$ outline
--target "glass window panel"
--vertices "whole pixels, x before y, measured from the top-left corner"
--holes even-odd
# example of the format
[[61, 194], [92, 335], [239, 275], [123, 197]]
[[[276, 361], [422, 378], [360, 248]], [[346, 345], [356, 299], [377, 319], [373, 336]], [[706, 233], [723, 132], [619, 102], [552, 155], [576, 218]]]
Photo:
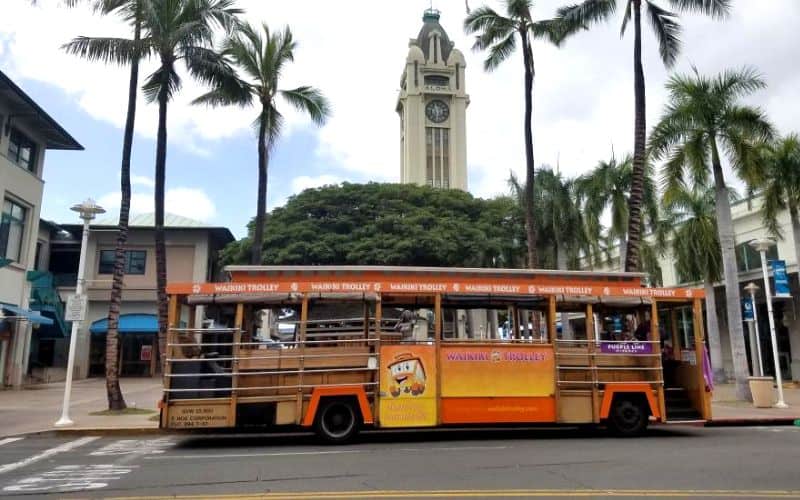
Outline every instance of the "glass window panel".
[[2, 223], [0, 226], [0, 255], [11, 260], [19, 261], [21, 257], [26, 213], [26, 209], [20, 205], [10, 200], [6, 199], [3, 206]]
[[102, 250], [100, 253], [99, 265], [98, 270], [98, 274], [113, 274], [114, 269], [115, 257], [115, 250]]
[[145, 274], [146, 264], [146, 251], [128, 251], [127, 254], [127, 268], [126, 273], [129, 274], [141, 275]]

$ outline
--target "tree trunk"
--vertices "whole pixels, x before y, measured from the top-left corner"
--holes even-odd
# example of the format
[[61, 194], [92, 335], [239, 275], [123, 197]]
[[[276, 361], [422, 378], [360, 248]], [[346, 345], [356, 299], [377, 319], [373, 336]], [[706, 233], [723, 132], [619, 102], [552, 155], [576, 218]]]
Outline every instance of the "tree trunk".
[[619, 258], [619, 271], [626, 271], [626, 257], [628, 249], [627, 247], [628, 241], [624, 236], [620, 238], [619, 249], [620, 253]]
[[729, 192], [725, 184], [723, 173], [715, 138], [711, 137], [712, 164], [715, 186], [716, 209], [718, 222], [718, 231], [721, 248], [726, 294], [727, 323], [731, 348], [736, 386], [736, 395], [739, 400], [752, 400], [748, 382], [749, 370], [745, 347], [740, 295], [734, 244], [734, 234], [729, 197]]
[[627, 235], [627, 246], [624, 270], [634, 272], [639, 271], [639, 249], [641, 238], [642, 225], [641, 216], [645, 168], [646, 122], [645, 85], [641, 53], [641, 0], [633, 0], [634, 20], [634, 83], [635, 105], [634, 150], [631, 189], [629, 200], [629, 215]]
[[[561, 339], [572, 340], [574, 337], [569, 321], [569, 317], [567, 312], [561, 312], [560, 317], [562, 328], [561, 335]], [[557, 266], [558, 270], [568, 270], [566, 250], [563, 243], [557, 245], [556, 249], [557, 255]]]
[[796, 263], [799, 268], [800, 266], [800, 207], [790, 201], [789, 204], [789, 209], [795, 253]]
[[[121, 410], [127, 408], [119, 383], [118, 349], [119, 345], [118, 329], [124, 279], [126, 258], [125, 248], [127, 243], [131, 195], [130, 169], [137, 100], [139, 60], [135, 58], [131, 65], [127, 111], [121, 165], [121, 203], [119, 215], [119, 227], [116, 245], [114, 270], [110, 300], [106, 341], [106, 387], [109, 410]], [[136, 19], [134, 31], [134, 40], [139, 42], [141, 33], [140, 22]]]
[[264, 227], [266, 211], [267, 181], [268, 183], [268, 153], [266, 143], [266, 132], [269, 119], [268, 112], [264, 109], [261, 115], [259, 127], [258, 144], [258, 167], [257, 208], [251, 254], [250, 265], [260, 265], [262, 262], [262, 252], [264, 233]]
[[[159, 109], [159, 118], [157, 136], [155, 179], [155, 237], [157, 292], [158, 310], [158, 353], [163, 374], [166, 357], [166, 340], [168, 324], [168, 298], [166, 293], [167, 271], [167, 262], [165, 242], [164, 221], [166, 152], [167, 148], [167, 118], [168, 96], [166, 90], [168, 83], [162, 81], [162, 89], [159, 93], [158, 99]], [[165, 67], [164, 74], [169, 74]]]
[[710, 357], [713, 374], [713, 381], [717, 384], [725, 383], [726, 377], [724, 370], [716, 304], [716, 299], [713, 284], [710, 280], [706, 280], [705, 283], [707, 336], [708, 340]]
[[533, 80], [534, 76], [533, 61], [533, 56], [527, 31], [522, 30], [520, 34], [522, 41], [525, 71], [525, 121], [524, 125], [525, 137], [526, 169], [525, 192], [525, 223], [527, 246], [527, 265], [528, 269], [534, 269], [538, 266], [537, 243], [534, 208], [534, 177], [535, 173], [532, 130]]

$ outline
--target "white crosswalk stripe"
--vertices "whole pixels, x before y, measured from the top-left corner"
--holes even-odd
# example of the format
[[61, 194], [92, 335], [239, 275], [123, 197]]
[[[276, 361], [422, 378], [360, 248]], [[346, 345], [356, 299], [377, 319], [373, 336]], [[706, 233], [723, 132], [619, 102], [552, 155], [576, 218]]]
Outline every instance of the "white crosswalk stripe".
[[61, 453], [66, 452], [84, 445], [96, 440], [100, 438], [95, 436], [96, 437], [85, 437], [68, 442], [52, 448], [18, 461], [0, 466], [0, 474], [8, 472], [20, 468]]
[[21, 437], [8, 437], [10, 438], [6, 438], [0, 439], [0, 446], [1, 446], [15, 442], [19, 441], [25, 438]]

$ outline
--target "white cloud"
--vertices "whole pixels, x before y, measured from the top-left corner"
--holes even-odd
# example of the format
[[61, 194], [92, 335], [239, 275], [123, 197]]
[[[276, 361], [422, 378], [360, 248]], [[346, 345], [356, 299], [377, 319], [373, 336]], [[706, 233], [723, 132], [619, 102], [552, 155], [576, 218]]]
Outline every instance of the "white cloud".
[[131, 183], [133, 186], [138, 185], [147, 187], [151, 189], [155, 187], [155, 182], [153, 178], [147, 176], [139, 175], [131, 175]]
[[292, 194], [298, 193], [306, 189], [341, 183], [343, 179], [337, 176], [327, 174], [314, 177], [306, 176], [300, 176], [293, 178], [291, 182]]
[[[249, 21], [291, 26], [299, 45], [294, 63], [281, 76], [285, 88], [308, 84], [320, 87], [332, 102], [333, 116], [321, 130], [312, 126], [307, 118], [281, 103], [287, 122], [286, 135], [299, 128], [311, 129], [320, 142], [317, 153], [345, 178], [349, 173], [378, 181], [396, 181], [399, 177], [399, 120], [394, 110], [409, 38], [417, 35], [425, 2], [351, 0], [343, 10], [341, 2], [310, 2], [240, 0]], [[619, 40], [619, 14], [611, 22], [575, 36], [559, 50], [537, 41], [535, 47], [537, 69], [534, 115], [536, 164], [556, 165], [569, 176], [585, 172], [614, 151], [619, 155], [632, 151], [633, 134], [632, 33]], [[124, 120], [127, 71], [81, 61], [58, 50], [61, 44], [79, 34], [126, 36], [126, 27], [112, 20], [94, 17], [85, 9], [55, 9], [56, 0], [43, 1], [41, 8], [31, 8], [25, 0], [3, 0], [3, 15], [0, 19], [0, 48], [12, 77], [43, 81], [62, 89], [93, 117], [121, 128]], [[796, 66], [785, 63], [795, 59], [800, 40], [800, 3], [795, 0], [770, 0], [754, 10], [735, 2], [733, 16], [725, 23], [694, 15], [682, 16], [684, 49], [675, 70], [686, 72], [694, 63], [704, 74], [749, 64], [755, 65], [768, 79], [769, 87], [752, 100], [764, 108], [783, 132], [800, 129], [800, 101], [795, 98], [800, 78]], [[472, 40], [461, 31], [465, 3], [460, 0], [438, 0], [443, 26], [467, 59], [466, 85], [472, 101], [467, 113], [468, 159], [473, 194], [488, 195], [504, 191], [509, 169], [524, 173], [522, 74], [518, 53], [492, 74], [482, 72], [483, 54], [470, 51]], [[208, 155], [216, 141], [251, 132], [252, 110], [195, 108], [187, 103], [203, 90], [185, 77], [185, 89], [170, 107], [170, 141], [196, 152]], [[668, 75], [658, 57], [657, 44], [646, 24], [643, 49], [647, 86], [648, 125], [655, 124], [664, 103], [663, 85]], [[154, 138], [156, 126], [156, 106], [142, 104], [137, 119], [137, 133]], [[550, 17], [564, 0], [539, 0], [534, 16], [541, 18]], [[490, 5], [502, 8], [500, 0], [487, 0]], [[296, 180], [298, 186], [314, 184], [309, 180]], [[152, 63], [141, 70], [144, 76], [152, 69]]]
[[[195, 188], [179, 187], [165, 190], [165, 208], [166, 212], [190, 218], [204, 222], [210, 222], [217, 214], [216, 206], [204, 190]], [[131, 214], [150, 213], [154, 211], [154, 196], [152, 192], [148, 193], [138, 192], [131, 195]], [[105, 208], [107, 212], [113, 214], [118, 213], [121, 201], [120, 192], [112, 192], [101, 196], [98, 200], [98, 204]]]

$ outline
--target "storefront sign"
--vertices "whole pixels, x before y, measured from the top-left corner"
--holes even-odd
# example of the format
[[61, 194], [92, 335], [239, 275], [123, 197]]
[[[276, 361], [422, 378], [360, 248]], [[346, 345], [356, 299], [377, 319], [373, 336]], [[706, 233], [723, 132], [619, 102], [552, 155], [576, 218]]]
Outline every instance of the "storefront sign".
[[630, 355], [645, 354], [652, 354], [654, 345], [646, 342], [627, 341], [619, 342], [607, 342], [600, 342], [600, 352], [606, 354], [626, 354]]
[[742, 299], [743, 307], [743, 319], [746, 321], [754, 321], [753, 303], [750, 297], [746, 297]]
[[152, 354], [153, 346], [151, 345], [143, 345], [141, 346], [140, 355], [140, 361], [150, 361], [152, 358]]
[[380, 351], [380, 396], [379, 417], [380, 427], [416, 427], [437, 425], [437, 400], [435, 346], [425, 344], [383, 345]]
[[773, 260], [771, 263], [775, 285], [775, 293], [776, 297], [783, 297], [787, 298], [791, 296], [788, 278], [786, 271], [786, 265], [784, 260]]
[[80, 295], [73, 294], [68, 297], [65, 310], [65, 321], [82, 321], [85, 319], [87, 306], [87, 297], [84, 295]]

